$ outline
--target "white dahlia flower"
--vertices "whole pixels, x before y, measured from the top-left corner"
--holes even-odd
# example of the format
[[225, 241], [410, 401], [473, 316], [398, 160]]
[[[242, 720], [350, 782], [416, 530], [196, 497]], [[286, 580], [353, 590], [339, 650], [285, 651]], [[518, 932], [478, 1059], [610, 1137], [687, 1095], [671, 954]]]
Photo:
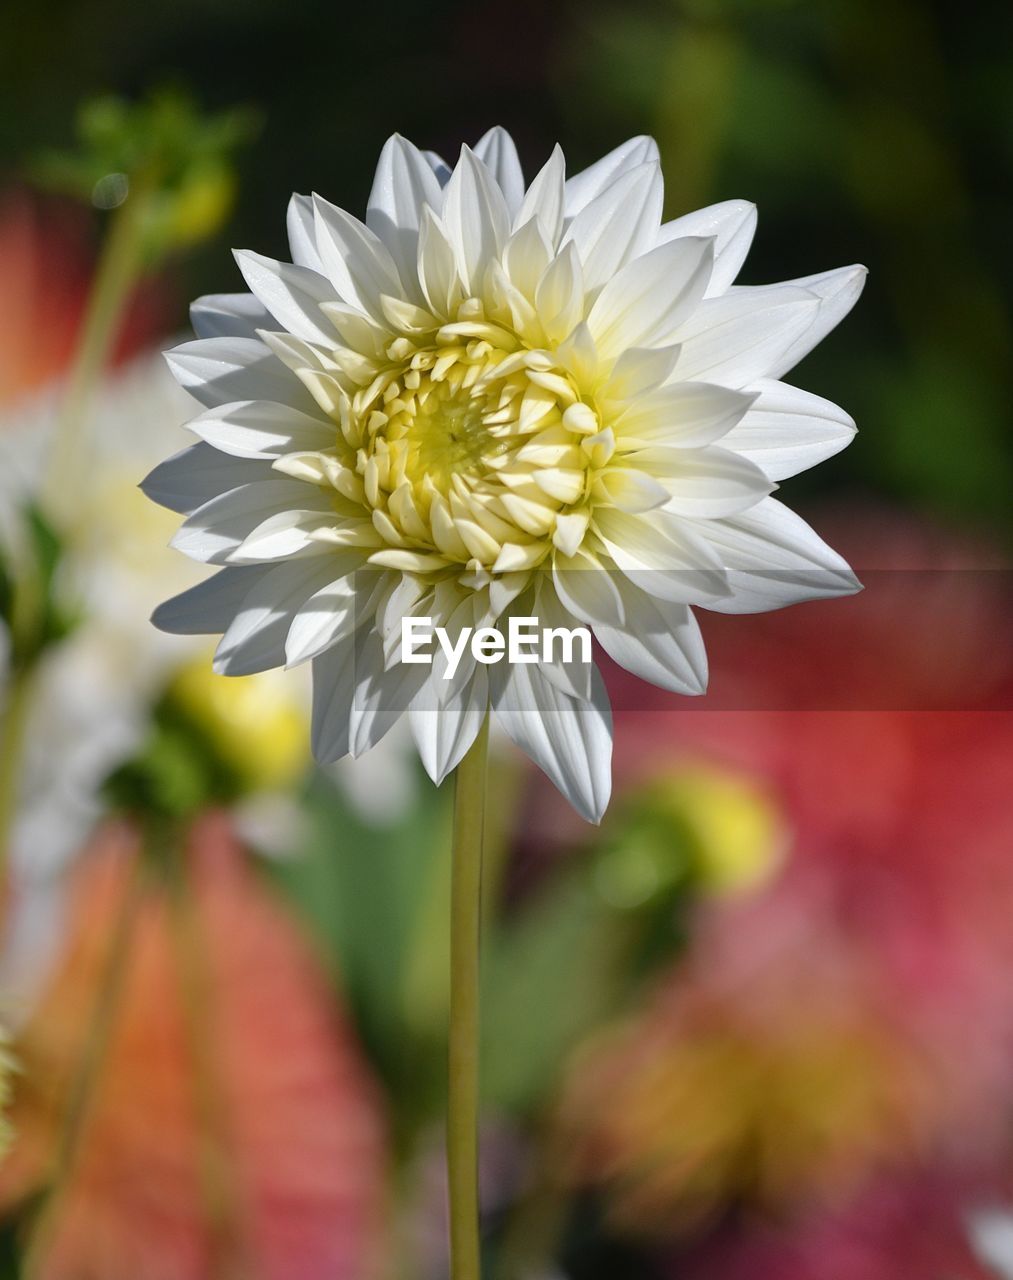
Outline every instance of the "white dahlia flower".
[[599, 673], [581, 662], [489, 665], [468, 651], [457, 668], [401, 662], [402, 618], [427, 616], [453, 640], [465, 628], [504, 628], [509, 615], [538, 618], [543, 626], [586, 625], [612, 659], [653, 684], [691, 695], [706, 688], [706, 657], [691, 606], [745, 613], [857, 589], [849, 568], [806, 524], [770, 496], [777, 482], [847, 445], [855, 426], [839, 407], [779, 381], [853, 306], [865, 274], [857, 266], [763, 288], [733, 286], [756, 224], [753, 206], [732, 200], [663, 224], [663, 183], [654, 141], [635, 138], [569, 180], [559, 147], [527, 187], [509, 134], [494, 128], [453, 167], [396, 135], [383, 148], [364, 223], [319, 197], [293, 196], [288, 219], [292, 265], [242, 251], [236, 258], [251, 292], [206, 297], [192, 309], [197, 338], [167, 357], [178, 380], [205, 408], [189, 426], [201, 441], [157, 468], [145, 484], [150, 497], [188, 516], [173, 544], [197, 560], [225, 566], [218, 574], [158, 608], [154, 622], [171, 632], [223, 632], [216, 667], [234, 675], [312, 659], [314, 680], [313, 750], [323, 762], [373, 747], [405, 709], [427, 772], [438, 782], [463, 758], [490, 706], [501, 726], [589, 820], [601, 819], [610, 791], [611, 715]]

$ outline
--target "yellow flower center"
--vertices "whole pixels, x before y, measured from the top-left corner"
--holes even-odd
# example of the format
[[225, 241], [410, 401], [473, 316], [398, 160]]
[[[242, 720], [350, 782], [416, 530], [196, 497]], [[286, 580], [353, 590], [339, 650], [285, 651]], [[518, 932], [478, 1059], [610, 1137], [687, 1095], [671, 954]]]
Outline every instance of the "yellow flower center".
[[431, 569], [454, 563], [499, 570], [533, 567], [548, 553], [560, 517], [573, 516], [585, 527], [593, 475], [611, 456], [610, 433], [602, 433], [596, 410], [582, 399], [573, 379], [546, 350], [528, 350], [510, 331], [486, 320], [474, 299], [460, 308], [458, 321], [427, 335], [427, 346], [400, 337], [387, 351], [398, 361], [352, 397], [348, 441], [356, 446], [349, 464], [361, 482], [363, 499], [375, 529], [388, 546], [431, 557]]
[[495, 402], [490, 394], [476, 391], [465, 385], [459, 371], [436, 382], [429, 373], [423, 373], [415, 391], [399, 386], [398, 398], [406, 406], [394, 415], [382, 435], [387, 447], [404, 460], [404, 474], [413, 484], [425, 486], [427, 476], [439, 491], [445, 494], [450, 492], [454, 473], [479, 479], [493, 467], [495, 459], [504, 456], [508, 448], [507, 441], [496, 439], [495, 430], [487, 421], [495, 412]]

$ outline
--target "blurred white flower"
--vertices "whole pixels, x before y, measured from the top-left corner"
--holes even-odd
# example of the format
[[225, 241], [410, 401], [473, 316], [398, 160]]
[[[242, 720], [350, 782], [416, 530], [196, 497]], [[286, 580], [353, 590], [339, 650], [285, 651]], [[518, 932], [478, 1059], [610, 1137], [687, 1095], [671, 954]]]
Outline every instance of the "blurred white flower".
[[982, 1263], [993, 1270], [998, 1280], [1013, 1280], [1013, 1212], [1008, 1208], [993, 1207], [977, 1209], [968, 1214], [968, 1228], [973, 1250]]
[[[144, 623], [146, 606], [180, 583], [177, 559], [165, 545], [170, 532], [137, 490], [138, 481], [186, 416], [185, 399], [166, 372], [158, 352], [137, 358], [120, 373], [109, 376], [97, 398], [89, 422], [88, 474], [54, 513], [69, 531], [61, 572], [62, 590], [82, 619], [68, 638], [44, 655], [34, 679], [20, 780], [20, 798], [11, 840], [14, 873], [47, 878], [79, 847], [99, 812], [97, 788], [108, 773], [137, 747], [148, 723], [148, 709], [172, 667], [193, 654], [193, 646], [169, 636], [153, 644]], [[18, 510], [39, 493], [61, 389], [57, 384], [30, 401], [23, 401], [0, 420], [0, 533], [6, 545], [16, 544]]]
[[753, 206], [735, 200], [662, 224], [663, 186], [655, 143], [637, 137], [567, 181], [559, 148], [526, 188], [512, 139], [494, 128], [453, 167], [395, 135], [382, 152], [364, 223], [318, 197], [294, 196], [288, 212], [292, 265], [243, 251], [236, 256], [251, 293], [205, 297], [192, 310], [198, 338], [169, 354], [175, 377], [206, 409], [189, 427], [201, 440], [152, 472], [145, 486], [151, 498], [188, 516], [174, 544], [193, 558], [226, 568], [156, 611], [156, 625], [172, 633], [224, 632], [215, 665], [229, 675], [313, 660], [315, 754], [324, 761], [360, 754], [382, 739], [404, 709], [426, 768], [438, 782], [463, 758], [491, 704], [507, 734], [544, 769], [585, 818], [600, 820], [610, 794], [611, 712], [596, 669], [578, 664], [484, 665], [467, 653], [450, 680], [440, 668], [399, 662], [402, 617], [426, 615], [455, 638], [465, 628], [502, 627], [510, 614], [537, 617], [544, 627], [587, 623], [607, 654], [645, 680], [685, 694], [704, 691], [707, 661], [691, 605], [743, 613], [857, 589], [848, 567], [808, 526], [770, 496], [776, 483], [845, 447], [855, 426], [837, 406], [777, 381], [845, 315], [860, 293], [865, 270], [854, 267], [759, 289], [733, 287], [756, 223]]

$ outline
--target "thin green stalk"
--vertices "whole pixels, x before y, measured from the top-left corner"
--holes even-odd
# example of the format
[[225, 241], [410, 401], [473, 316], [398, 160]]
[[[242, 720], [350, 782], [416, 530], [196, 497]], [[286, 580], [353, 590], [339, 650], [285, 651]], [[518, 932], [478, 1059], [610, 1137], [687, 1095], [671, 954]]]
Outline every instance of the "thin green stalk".
[[478, 1162], [479, 1060], [479, 987], [482, 867], [487, 773], [488, 718], [456, 771], [451, 904], [451, 975], [447, 1141], [451, 1261], [451, 1280], [480, 1280], [480, 1255]]
[[133, 859], [127, 884], [124, 888], [86, 1035], [78, 1068], [71, 1082], [48, 1191], [35, 1219], [27, 1245], [21, 1271], [23, 1280], [35, 1280], [42, 1273], [64, 1198], [71, 1184], [83, 1146], [97, 1088], [116, 1026], [126, 977], [129, 971], [129, 956], [135, 923], [146, 885], [142, 860], [138, 855]]
[[12, 831], [16, 815], [21, 763], [31, 694], [31, 673], [28, 669], [18, 668], [11, 672], [5, 699], [0, 715], [0, 894], [6, 879], [6, 871], [11, 851]]
[[147, 193], [141, 183], [135, 182], [126, 200], [114, 213], [89, 296], [80, 338], [70, 371], [50, 450], [48, 472], [43, 485], [42, 506], [46, 512], [66, 512], [67, 505], [64, 495], [78, 484], [78, 465], [82, 457], [82, 435], [90, 404], [119, 331], [124, 309], [141, 269]]

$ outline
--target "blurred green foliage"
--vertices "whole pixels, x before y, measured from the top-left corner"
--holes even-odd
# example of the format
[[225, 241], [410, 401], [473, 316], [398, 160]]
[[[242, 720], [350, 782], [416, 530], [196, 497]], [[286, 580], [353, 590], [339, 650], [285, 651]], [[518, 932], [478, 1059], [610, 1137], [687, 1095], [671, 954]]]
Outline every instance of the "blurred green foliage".
[[232, 803], [241, 798], [247, 789], [241, 776], [221, 752], [208, 730], [174, 697], [170, 688], [153, 709], [147, 735], [136, 754], [113, 772], [104, 784], [105, 801], [111, 812], [139, 817], [155, 827], [166, 826], [191, 819], [213, 806]]
[[186, 92], [160, 88], [134, 103], [109, 95], [86, 99], [76, 113], [76, 145], [67, 149], [43, 149], [30, 164], [27, 176], [39, 186], [90, 201], [97, 209], [114, 209], [141, 193], [144, 203], [140, 253], [149, 264], [157, 263], [168, 251], [190, 248], [220, 231], [231, 211], [235, 192], [233, 153], [257, 134], [258, 114], [249, 108], [234, 108], [214, 115], [204, 114]]

